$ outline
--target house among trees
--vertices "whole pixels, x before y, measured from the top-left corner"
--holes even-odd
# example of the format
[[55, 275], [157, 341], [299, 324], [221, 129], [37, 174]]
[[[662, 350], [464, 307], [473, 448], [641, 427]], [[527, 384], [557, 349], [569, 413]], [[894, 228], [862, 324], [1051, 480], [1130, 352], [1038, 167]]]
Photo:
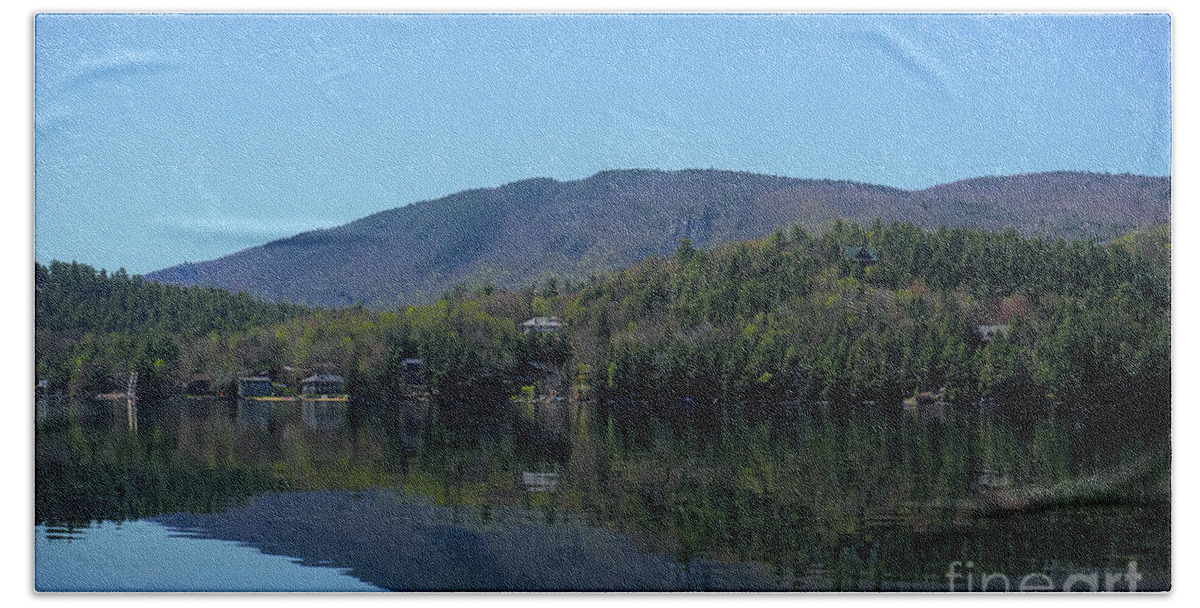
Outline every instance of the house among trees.
[[213, 380], [213, 374], [193, 374], [189, 379], [186, 387], [185, 394], [193, 396], [203, 396], [211, 394], [212, 390]]
[[265, 376], [238, 377], [238, 398], [247, 398], [270, 397], [274, 394], [270, 378]]
[[555, 317], [535, 317], [521, 323], [521, 330], [527, 333], [533, 331], [552, 333], [560, 331], [564, 327], [560, 320]]
[[981, 325], [977, 326], [977, 332], [983, 342], [989, 342], [992, 338], [997, 336], [1008, 337], [1010, 325], [1004, 324], [1002, 325]]
[[876, 249], [864, 243], [859, 246], [847, 246], [843, 248], [843, 255], [845, 260], [865, 265], [878, 262], [879, 256]]
[[302, 389], [301, 394], [305, 397], [325, 397], [339, 395], [344, 395], [344, 378], [338, 375], [326, 374], [315, 374], [301, 380]]

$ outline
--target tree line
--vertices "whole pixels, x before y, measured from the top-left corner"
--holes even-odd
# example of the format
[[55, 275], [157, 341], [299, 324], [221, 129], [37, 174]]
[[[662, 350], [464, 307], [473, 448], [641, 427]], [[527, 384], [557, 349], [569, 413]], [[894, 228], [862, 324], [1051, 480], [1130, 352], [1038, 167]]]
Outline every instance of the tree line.
[[[923, 230], [907, 224], [860, 226], [839, 221], [820, 235], [798, 226], [763, 239], [699, 251], [684, 240], [673, 257], [652, 259], [588, 284], [563, 302], [577, 359], [591, 369], [594, 385], [603, 395], [660, 402], [664, 408], [683, 403], [716, 403], [718, 408], [781, 400], [896, 403], [921, 391], [940, 391], [947, 400], [967, 403], [990, 397], [1020, 408], [1055, 406], [1079, 409], [1073, 415], [1164, 423], [1170, 405], [1170, 241], [1168, 226], [1130, 234], [1110, 243], [1022, 238], [1010, 229], [1000, 233], [966, 229]], [[878, 262], [864, 264], [845, 259], [843, 247], [867, 245], [878, 251]], [[1005, 325], [1008, 330], [990, 337], [979, 334], [980, 325]]]
[[[457, 408], [457, 417], [480, 426], [499, 415], [523, 386], [538, 384], [538, 390], [593, 397], [622, 423], [651, 418], [709, 429], [733, 418], [762, 423], [785, 415], [781, 403], [896, 404], [919, 392], [938, 392], [951, 403], [969, 404], [985, 398], [1021, 412], [1057, 407], [1059, 415], [1125, 424], [1164, 434], [1170, 407], [1170, 229], [1162, 225], [1105, 243], [1025, 238], [1010, 230], [943, 229], [930, 232], [905, 223], [865, 226], [837, 221], [819, 234], [798, 225], [761, 239], [699, 250], [684, 238], [674, 255], [648, 258], [631, 267], [570, 286], [550, 280], [543, 287], [514, 290], [459, 286], [433, 304], [378, 312], [360, 307], [312, 309], [201, 287], [175, 287], [61, 262], [36, 267], [37, 374], [59, 388], [82, 394], [99, 391], [136, 369], [154, 394], [182, 393], [196, 377], [230, 389], [237, 375], [251, 371], [315, 370], [343, 374], [357, 397], [386, 399], [402, 394], [404, 359], [421, 358], [422, 382]], [[517, 323], [534, 315], [558, 315], [568, 326], [563, 334], [522, 333]], [[877, 250], [879, 260], [865, 264], [846, 259], [843, 248], [862, 244]], [[1004, 325], [1008, 330], [989, 337], [978, 334], [979, 325]]]

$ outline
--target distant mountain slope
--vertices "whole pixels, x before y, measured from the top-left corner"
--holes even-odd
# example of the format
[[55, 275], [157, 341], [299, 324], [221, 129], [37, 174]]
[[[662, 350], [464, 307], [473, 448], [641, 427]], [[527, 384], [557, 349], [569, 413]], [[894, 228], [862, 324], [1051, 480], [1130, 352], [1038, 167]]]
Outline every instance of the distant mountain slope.
[[1170, 221], [1170, 178], [1062, 172], [972, 179], [915, 191], [843, 181], [797, 179], [717, 170], [620, 170], [602, 172], [582, 180], [529, 179], [494, 188], [471, 190], [374, 214], [339, 227], [303, 233], [207, 262], [180, 265], [148, 274], [148, 278], [168, 283], [208, 285], [246, 291], [271, 299], [326, 305], [342, 305], [361, 301], [371, 305], [391, 305], [401, 293], [407, 303], [428, 301], [453, 284], [486, 282], [506, 287], [540, 281], [550, 276], [579, 277], [624, 266], [649, 255], [672, 252], [680, 238], [690, 237], [699, 248], [759, 236], [795, 222], [815, 227], [837, 219], [908, 221], [924, 227], [1013, 227], [1025, 235], [1079, 238], [1112, 238], [1134, 227]]

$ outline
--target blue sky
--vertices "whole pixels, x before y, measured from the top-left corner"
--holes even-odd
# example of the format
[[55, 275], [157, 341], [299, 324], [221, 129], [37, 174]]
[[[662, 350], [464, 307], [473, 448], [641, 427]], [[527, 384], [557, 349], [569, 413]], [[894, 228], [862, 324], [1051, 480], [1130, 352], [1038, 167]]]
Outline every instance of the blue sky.
[[722, 168], [801, 177], [849, 179], [915, 189], [974, 176], [1063, 169], [1167, 175], [1171, 164], [1170, 20], [1164, 15], [1075, 15], [834, 15], [384, 16], [210, 15], [38, 16], [35, 32], [35, 255], [139, 272], [218, 256], [308, 229], [338, 225], [377, 211], [452, 193], [537, 176], [577, 179], [612, 168]]

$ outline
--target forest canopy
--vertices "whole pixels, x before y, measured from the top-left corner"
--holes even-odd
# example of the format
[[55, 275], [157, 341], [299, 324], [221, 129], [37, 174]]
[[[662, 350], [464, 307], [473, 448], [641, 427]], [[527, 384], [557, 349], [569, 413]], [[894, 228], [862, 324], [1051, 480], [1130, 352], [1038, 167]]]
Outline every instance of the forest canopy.
[[[690, 418], [739, 416], [764, 419], [773, 415], [761, 405], [785, 401], [895, 404], [920, 392], [935, 392], [956, 403], [994, 398], [1015, 408], [1042, 407], [1047, 401], [1086, 410], [1090, 417], [1165, 426], [1170, 406], [1170, 228], [1164, 225], [1104, 243], [1026, 238], [1011, 230], [942, 229], [930, 232], [904, 222], [870, 227], [838, 221], [819, 234], [798, 226], [762, 238], [700, 250], [684, 238], [674, 255], [650, 257], [629, 268], [572, 285], [552, 279], [543, 286], [514, 290], [469, 285], [450, 290], [435, 304], [378, 312], [359, 307], [312, 309], [209, 288], [169, 286], [71, 263], [36, 265], [37, 374], [54, 388], [82, 395], [104, 391], [136, 369], [151, 394], [180, 394], [198, 377], [228, 389], [239, 374], [293, 368], [343, 374], [356, 397], [388, 399], [404, 386], [403, 360], [420, 357], [422, 379], [436, 395], [482, 395], [467, 415], [489, 417], [536, 376], [539, 391], [639, 404], [638, 415], [679, 416], [680, 404], [704, 404]], [[567, 325], [563, 333], [521, 332], [517, 324], [534, 315], [555, 315]], [[845, 248], [866, 245], [879, 255], [869, 263], [847, 258]], [[1004, 328], [993, 335], [981, 334], [980, 326]]]

